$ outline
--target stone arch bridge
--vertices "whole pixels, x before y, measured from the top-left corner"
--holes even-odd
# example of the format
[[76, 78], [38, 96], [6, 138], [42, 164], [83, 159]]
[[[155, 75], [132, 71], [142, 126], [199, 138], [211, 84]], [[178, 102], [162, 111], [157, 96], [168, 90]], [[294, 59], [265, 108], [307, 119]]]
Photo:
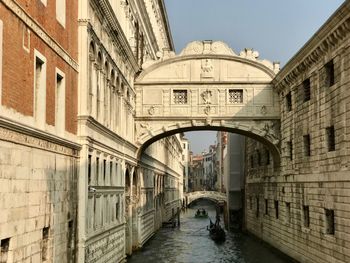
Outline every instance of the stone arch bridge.
[[265, 144], [269, 149], [273, 158], [274, 166], [278, 167], [280, 163], [280, 105], [278, 95], [271, 82], [279, 68], [278, 64], [258, 59], [259, 53], [250, 49], [246, 49], [237, 54], [223, 42], [201, 41], [191, 42], [178, 56], [173, 52], [164, 51], [157, 61], [149, 61], [143, 64], [143, 70], [135, 80], [136, 98], [136, 114], [135, 118], [136, 132], [136, 141], [139, 146], [139, 156], [146, 147], [153, 142], [167, 136], [181, 132], [197, 130], [223, 130], [244, 135], [255, 139]]
[[223, 193], [215, 191], [194, 191], [196, 192], [192, 192], [186, 193], [184, 194], [185, 202], [186, 205], [190, 205], [193, 201], [200, 199], [207, 199], [217, 203], [226, 203], [227, 201], [227, 197], [225, 193]]

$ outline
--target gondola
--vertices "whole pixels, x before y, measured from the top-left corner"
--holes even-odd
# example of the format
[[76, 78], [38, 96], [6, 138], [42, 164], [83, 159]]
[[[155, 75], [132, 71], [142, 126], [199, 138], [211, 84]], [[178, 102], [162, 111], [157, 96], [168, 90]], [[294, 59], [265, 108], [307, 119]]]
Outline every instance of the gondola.
[[221, 242], [225, 241], [226, 235], [224, 229], [217, 223], [213, 224], [211, 220], [210, 219], [210, 224], [211, 225], [207, 226], [207, 231], [208, 229], [210, 238], [216, 242]]

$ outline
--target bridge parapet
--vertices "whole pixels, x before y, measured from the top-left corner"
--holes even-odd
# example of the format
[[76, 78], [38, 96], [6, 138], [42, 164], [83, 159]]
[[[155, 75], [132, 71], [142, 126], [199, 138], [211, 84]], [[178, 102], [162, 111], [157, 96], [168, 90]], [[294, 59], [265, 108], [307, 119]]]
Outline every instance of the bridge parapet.
[[189, 204], [198, 199], [204, 198], [202, 199], [208, 199], [217, 202], [225, 202], [227, 201], [227, 197], [225, 193], [223, 193], [215, 191], [194, 191], [196, 192], [192, 192], [184, 194], [184, 195], [187, 200], [187, 204]]

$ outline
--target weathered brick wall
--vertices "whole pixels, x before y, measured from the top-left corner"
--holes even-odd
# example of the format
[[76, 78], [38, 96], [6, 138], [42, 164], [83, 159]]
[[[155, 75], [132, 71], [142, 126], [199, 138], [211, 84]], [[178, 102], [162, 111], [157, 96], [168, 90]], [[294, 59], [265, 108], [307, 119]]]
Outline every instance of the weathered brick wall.
[[[246, 151], [247, 155], [246, 202], [246, 225], [248, 230], [282, 251], [301, 262], [350, 262], [350, 188], [349, 150], [350, 60], [350, 36], [347, 30], [339, 31], [342, 24], [350, 25], [349, 12], [349, 1], [343, 7], [321, 31], [297, 55], [276, 78], [275, 83], [280, 95], [281, 105], [281, 167], [277, 172], [265, 167], [251, 168], [249, 157], [264, 146], [251, 140], [247, 140]], [[325, 66], [332, 59], [334, 64], [334, 84], [329, 86], [327, 82], [328, 76]], [[327, 128], [333, 125], [335, 132], [335, 150], [329, 150]], [[310, 78], [310, 100], [305, 101], [303, 81]], [[310, 134], [310, 156], [308, 156], [306, 144], [303, 136]], [[290, 91], [292, 99], [292, 109], [288, 110], [286, 97]], [[337, 36], [329, 36], [337, 29]], [[330, 211], [334, 211], [334, 217], [329, 216]], [[330, 226], [334, 226], [334, 234], [332, 231]], [[305, 54], [313, 57], [308, 59]]]
[[[17, 16], [2, 3], [0, 3], [0, 18], [3, 23], [2, 85], [2, 99], [1, 104], [5, 107], [27, 116], [33, 116], [34, 112], [34, 71], [35, 65], [34, 50], [39, 51], [46, 59], [46, 124], [55, 125], [56, 76], [55, 71], [56, 67], [65, 73], [65, 112], [66, 118], [65, 123], [66, 131], [76, 134], [77, 128], [77, 71], [67, 63], [48, 45], [39, 37]], [[77, 58], [77, 16], [76, 1], [67, 1], [67, 11], [68, 9], [67, 18], [66, 29], [57, 25], [55, 11], [53, 8], [54, 2], [49, 1], [48, 6], [44, 7], [38, 0], [34, 3], [28, 4], [23, 3], [23, 7], [29, 12], [28, 15], [32, 16], [40, 22], [44, 23], [44, 28], [55, 41], [64, 48], [67, 53], [73, 58]], [[21, 2], [29, 2], [27, 1], [18, 1]], [[69, 8], [75, 8], [75, 10]]]

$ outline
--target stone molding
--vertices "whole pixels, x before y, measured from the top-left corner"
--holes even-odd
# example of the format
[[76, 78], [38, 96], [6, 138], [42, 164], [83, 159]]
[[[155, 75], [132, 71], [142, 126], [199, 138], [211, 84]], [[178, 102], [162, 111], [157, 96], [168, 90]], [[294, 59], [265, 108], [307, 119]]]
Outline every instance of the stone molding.
[[299, 77], [309, 69], [315, 65], [320, 61], [324, 59], [324, 57], [332, 51], [339, 45], [344, 44], [343, 40], [350, 34], [350, 1], [346, 1], [340, 8], [314, 35], [282, 69], [276, 76], [272, 83], [276, 86], [278, 92], [281, 92], [285, 87], [289, 87], [294, 84]]
[[23, 145], [44, 150], [74, 157], [78, 157], [81, 146], [73, 142], [65, 140], [61, 138], [55, 136], [27, 126], [2, 118], [0, 118], [0, 136], [1, 140]]
[[42, 28], [40, 24], [39, 24], [22, 9], [22, 7], [12, 0], [2, 0], [2, 3], [10, 10], [24, 23], [44, 42], [60, 57], [76, 71], [78, 72], [79, 66], [77, 62], [70, 56], [66, 50], [65, 50]]

